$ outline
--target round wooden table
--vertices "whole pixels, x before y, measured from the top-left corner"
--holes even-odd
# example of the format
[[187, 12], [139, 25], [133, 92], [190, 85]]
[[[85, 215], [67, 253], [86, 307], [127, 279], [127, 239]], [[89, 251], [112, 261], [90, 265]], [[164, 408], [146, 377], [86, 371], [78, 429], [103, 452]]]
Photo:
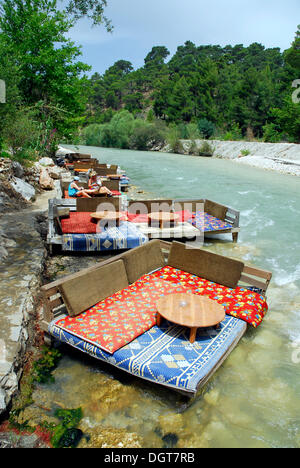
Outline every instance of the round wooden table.
[[162, 229], [165, 222], [166, 223], [175, 223], [179, 220], [179, 215], [174, 213], [168, 212], [155, 212], [148, 214], [148, 224], [151, 225], [152, 221], [158, 222], [159, 224], [159, 228]]
[[106, 221], [115, 221], [117, 225], [119, 223], [122, 216], [123, 216], [122, 213], [118, 212], [110, 211], [101, 211], [97, 212], [91, 213], [91, 217], [94, 219], [100, 220], [101, 221], [105, 220]]
[[157, 325], [160, 326], [162, 317], [176, 324], [191, 328], [190, 335], [190, 342], [194, 343], [196, 336], [197, 328], [219, 326], [219, 323], [223, 321], [225, 317], [225, 311], [222, 305], [215, 301], [210, 299], [206, 296], [200, 296], [188, 293], [176, 293], [174, 294], [167, 295], [158, 300], [157, 305], [158, 314], [157, 315]]

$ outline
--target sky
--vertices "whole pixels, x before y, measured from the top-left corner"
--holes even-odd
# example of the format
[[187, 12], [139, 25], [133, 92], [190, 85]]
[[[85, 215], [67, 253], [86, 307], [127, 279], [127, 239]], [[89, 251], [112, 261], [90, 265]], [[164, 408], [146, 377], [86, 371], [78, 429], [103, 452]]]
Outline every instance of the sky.
[[209, 44], [222, 46], [240, 44], [247, 46], [254, 42], [258, 42], [267, 47], [279, 47], [283, 50], [288, 49], [294, 39], [297, 26], [300, 22], [300, 0], [294, 0], [116, 0], [108, 0], [108, 6], [105, 13], [112, 22], [114, 29], [113, 33], [108, 33], [103, 26], [94, 27], [86, 20], [82, 20], [72, 29], [70, 36], [76, 43], [82, 45], [83, 61], [92, 66], [91, 74], [97, 72], [101, 74], [119, 59], [131, 61], [135, 69], [144, 65], [144, 59], [153, 46], [163, 45], [169, 49], [171, 56], [175, 53], [178, 46], [182, 45], [188, 40], [194, 42], [196, 46]]

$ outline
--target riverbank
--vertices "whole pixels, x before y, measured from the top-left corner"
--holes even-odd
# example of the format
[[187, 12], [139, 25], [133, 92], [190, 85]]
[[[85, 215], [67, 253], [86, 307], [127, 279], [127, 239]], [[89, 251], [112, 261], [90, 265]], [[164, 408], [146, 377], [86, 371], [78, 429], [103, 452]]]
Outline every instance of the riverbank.
[[[204, 143], [208, 143], [213, 150], [213, 158], [228, 159], [238, 163], [252, 166], [257, 168], [279, 172], [283, 174], [288, 174], [296, 176], [300, 176], [300, 145], [289, 143], [267, 143], [257, 142], [235, 141], [205, 140], [180, 140], [182, 148], [182, 154], [190, 154], [191, 148], [194, 142], [198, 150]], [[170, 147], [167, 145], [159, 150], [162, 152], [170, 152]]]

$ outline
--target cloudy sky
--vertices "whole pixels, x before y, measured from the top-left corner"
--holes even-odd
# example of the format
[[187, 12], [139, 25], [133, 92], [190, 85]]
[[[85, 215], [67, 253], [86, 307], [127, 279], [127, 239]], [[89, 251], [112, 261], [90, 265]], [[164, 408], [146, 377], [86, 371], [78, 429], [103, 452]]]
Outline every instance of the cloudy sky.
[[102, 73], [115, 62], [120, 59], [128, 60], [137, 68], [144, 64], [144, 58], [154, 45], [165, 45], [173, 55], [178, 46], [189, 40], [198, 45], [211, 44], [228, 45], [242, 44], [246, 46], [256, 41], [267, 47], [280, 47], [283, 51], [289, 47], [294, 38], [297, 25], [300, 21], [300, 0], [153, 0], [109, 0], [106, 14], [111, 20], [114, 27], [113, 33], [107, 33], [103, 27], [91, 27], [90, 23], [84, 20], [77, 24], [71, 33], [71, 38], [82, 45], [83, 60], [92, 66], [92, 73], [97, 72]]

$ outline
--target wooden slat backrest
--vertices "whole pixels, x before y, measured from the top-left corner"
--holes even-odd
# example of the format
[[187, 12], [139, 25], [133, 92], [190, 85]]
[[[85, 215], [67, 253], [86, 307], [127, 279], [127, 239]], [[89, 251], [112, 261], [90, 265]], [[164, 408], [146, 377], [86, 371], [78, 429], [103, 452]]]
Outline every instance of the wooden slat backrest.
[[128, 286], [128, 280], [123, 260], [118, 260], [106, 265], [104, 265], [93, 271], [85, 272], [75, 278], [68, 279], [62, 283], [59, 287], [60, 292], [70, 316], [74, 316], [78, 315], [106, 298]]
[[172, 244], [168, 261], [168, 265], [180, 270], [190, 273], [208, 280], [234, 289], [237, 285], [244, 267], [244, 263], [230, 258], [213, 253], [203, 249], [187, 247], [184, 243], [176, 242], [174, 241]]
[[152, 212], [165, 211], [171, 211], [172, 209], [172, 200], [131, 200], [129, 203], [128, 208], [128, 212], [134, 214], [147, 214]]
[[112, 190], [119, 191], [120, 185], [120, 184], [118, 180], [107, 180], [102, 182], [102, 186], [106, 187], [110, 190]]
[[111, 168], [99, 167], [95, 166], [93, 168], [97, 174], [97, 175], [104, 176], [110, 175], [114, 173], [113, 172]]
[[106, 197], [95, 197], [91, 198], [77, 198], [76, 202], [77, 212], [85, 212], [108, 211], [120, 211], [120, 198]]
[[226, 215], [229, 208], [225, 206], [210, 200], [205, 199], [204, 209], [205, 213], [206, 213], [217, 218], [221, 220], [225, 220]]
[[180, 199], [176, 200], [177, 199], [173, 200], [173, 208], [175, 212], [177, 211], [184, 210], [188, 210], [192, 212], [200, 211], [200, 210], [204, 209], [204, 205], [205, 201], [204, 199], [192, 200], [194, 199]]

